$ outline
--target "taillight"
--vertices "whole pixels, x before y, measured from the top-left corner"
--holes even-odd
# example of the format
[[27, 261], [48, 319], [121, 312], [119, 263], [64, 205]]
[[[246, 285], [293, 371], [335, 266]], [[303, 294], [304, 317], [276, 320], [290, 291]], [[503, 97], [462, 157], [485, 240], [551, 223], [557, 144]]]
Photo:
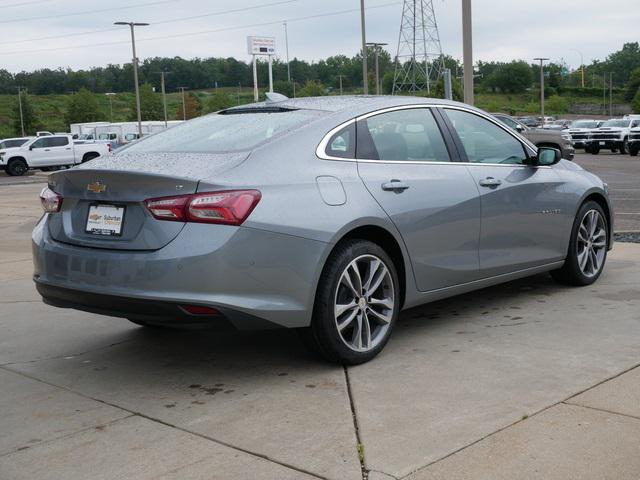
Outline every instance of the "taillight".
[[46, 213], [55, 213], [60, 211], [63, 201], [63, 197], [52, 190], [48, 187], [44, 187], [40, 193], [40, 197], [41, 203], [43, 208]]
[[156, 219], [174, 221], [236, 225], [241, 225], [246, 219], [261, 199], [261, 193], [257, 190], [231, 190], [227, 191], [211, 192], [180, 196], [148, 199], [145, 203], [148, 209]]

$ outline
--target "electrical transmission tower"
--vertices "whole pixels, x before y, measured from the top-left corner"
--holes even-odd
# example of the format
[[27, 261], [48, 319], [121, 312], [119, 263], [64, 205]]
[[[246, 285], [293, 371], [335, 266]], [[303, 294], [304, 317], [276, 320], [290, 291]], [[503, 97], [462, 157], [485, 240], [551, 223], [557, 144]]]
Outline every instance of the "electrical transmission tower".
[[400, 29], [392, 93], [405, 92], [413, 93], [420, 90], [426, 90], [429, 94], [433, 85], [441, 76], [444, 66], [444, 62], [438, 29], [432, 0], [404, 0], [402, 17]]

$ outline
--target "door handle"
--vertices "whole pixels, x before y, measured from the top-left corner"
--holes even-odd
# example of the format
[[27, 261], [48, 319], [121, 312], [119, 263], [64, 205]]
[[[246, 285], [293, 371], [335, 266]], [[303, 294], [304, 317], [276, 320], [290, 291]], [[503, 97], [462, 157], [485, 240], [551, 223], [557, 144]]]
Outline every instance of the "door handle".
[[72, 148], [69, 147], [65, 148], [65, 150], [72, 150], [70, 149]]
[[409, 188], [409, 184], [406, 183], [396, 179], [394, 179], [390, 181], [381, 185], [382, 189], [386, 191], [395, 191], [396, 193], [400, 193], [405, 190]]
[[48, 152], [49, 151], [51, 150], [49, 149], [44, 149], [44, 151]]
[[498, 179], [496, 179], [492, 177], [487, 177], [487, 178], [480, 180], [479, 183], [481, 186], [488, 187], [496, 187], [500, 185], [501, 185], [502, 181]]

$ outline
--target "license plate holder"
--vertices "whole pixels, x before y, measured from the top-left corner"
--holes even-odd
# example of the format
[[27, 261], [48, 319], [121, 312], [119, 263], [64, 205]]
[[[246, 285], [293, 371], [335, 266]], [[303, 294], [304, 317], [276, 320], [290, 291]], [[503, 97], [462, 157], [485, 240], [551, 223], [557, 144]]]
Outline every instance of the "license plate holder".
[[112, 204], [91, 204], [88, 209], [85, 232], [93, 235], [106, 236], [121, 236], [123, 227], [126, 207]]

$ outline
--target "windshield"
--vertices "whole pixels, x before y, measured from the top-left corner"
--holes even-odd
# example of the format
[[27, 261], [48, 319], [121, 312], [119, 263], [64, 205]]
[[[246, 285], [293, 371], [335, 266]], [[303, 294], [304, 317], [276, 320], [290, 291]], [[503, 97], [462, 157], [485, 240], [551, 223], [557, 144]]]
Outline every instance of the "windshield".
[[248, 150], [279, 135], [294, 129], [316, 117], [320, 112], [308, 110], [290, 110], [283, 111], [212, 114], [189, 121], [149, 137], [128, 148], [127, 152], [201, 152], [214, 153]]
[[585, 120], [579, 120], [571, 123], [571, 127], [574, 128], [585, 128], [587, 129], [592, 128], [596, 128], [597, 126], [597, 122], [593, 121]]
[[601, 125], [601, 127], [627, 127], [630, 121], [626, 120], [608, 120]]

